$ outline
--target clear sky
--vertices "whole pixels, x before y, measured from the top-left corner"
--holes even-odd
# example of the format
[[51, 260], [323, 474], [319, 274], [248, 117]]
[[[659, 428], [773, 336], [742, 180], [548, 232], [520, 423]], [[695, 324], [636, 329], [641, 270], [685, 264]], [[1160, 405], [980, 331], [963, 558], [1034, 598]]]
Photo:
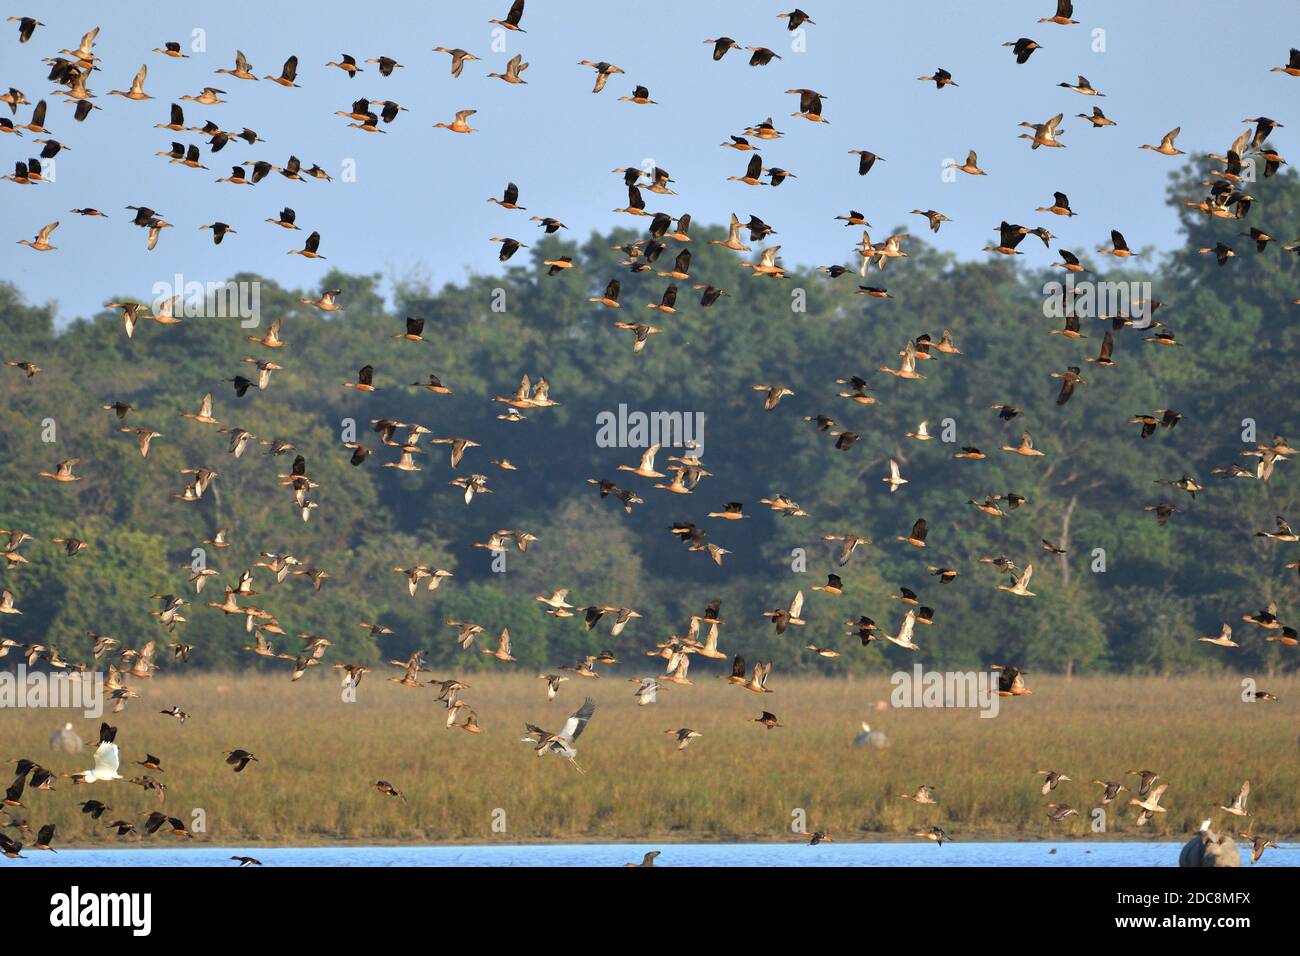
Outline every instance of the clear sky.
[[[57, 181], [28, 188], [0, 182], [2, 277], [15, 280], [30, 302], [56, 301], [61, 320], [89, 314], [116, 295], [149, 298], [151, 286], [180, 272], [190, 281], [218, 281], [239, 270], [258, 271], [291, 286], [313, 287], [329, 267], [440, 283], [499, 268], [491, 235], [536, 240], [535, 214], [563, 219], [574, 239], [635, 220], [612, 213], [627, 197], [614, 168], [653, 161], [673, 174], [677, 196], [646, 195], [648, 206], [709, 224], [755, 213], [777, 228], [787, 263], [844, 263], [859, 234], [832, 219], [852, 208], [865, 212], [878, 240], [899, 224], [964, 257], [978, 257], [1001, 219], [1048, 225], [1077, 248], [1092, 249], [1119, 227], [1134, 248], [1168, 248], [1177, 240], [1175, 213], [1164, 204], [1167, 175], [1180, 161], [1136, 148], [1181, 125], [1179, 145], [1190, 153], [1223, 152], [1249, 116], [1293, 116], [1300, 80], [1271, 72], [1300, 41], [1300, 3], [1266, 0], [1240, 15], [1212, 0], [1078, 0], [1071, 28], [1035, 22], [1053, 12], [1053, 0], [799, 0], [818, 23], [805, 27], [806, 52], [797, 52], [778, 13], [794, 8], [790, 0], [667, 0], [651, 5], [589, 0], [528, 0], [523, 26], [496, 52], [489, 17], [505, 17], [509, 0], [357, 4], [320, 0], [309, 5], [159, 4], [119, 0], [33, 5], [45, 25], [23, 46], [12, 23], [0, 37], [0, 84], [49, 101], [48, 129], [71, 149], [57, 158]], [[229, 91], [224, 106], [184, 104], [187, 124], [255, 129], [267, 143], [203, 153], [207, 171], [176, 167], [154, 153], [199, 137], [156, 129], [172, 102], [207, 85]], [[100, 25], [96, 50], [102, 69], [89, 84], [101, 109], [77, 124], [39, 62]], [[787, 136], [762, 148], [763, 161], [798, 174], [777, 189], [728, 183], [748, 157], [718, 144], [770, 115]], [[281, 166], [292, 154], [330, 170], [336, 181], [295, 183], [275, 175], [254, 188], [215, 184], [234, 162], [263, 158]], [[333, 114], [363, 96], [410, 107], [382, 135], [360, 132]], [[260, 76], [277, 73], [288, 54], [299, 56], [299, 90], [213, 75], [239, 48]], [[319, 229], [324, 264], [285, 254], [304, 237], [263, 223], [285, 204], [294, 207], [305, 230]], [[1044, 120], [1063, 110], [1066, 149], [1030, 151], [1017, 123]], [[769, 67], [751, 68], [736, 50], [714, 63], [704, 39], [723, 35], [782, 54]], [[175, 224], [148, 253], [143, 230], [128, 225], [126, 204], [151, 206]], [[361, 60], [384, 54], [406, 65], [387, 79], [371, 64], [354, 79], [323, 65], [346, 51]], [[799, 86], [824, 93], [827, 125], [792, 118]], [[941, 165], [973, 148], [988, 176], [943, 181]], [[37, 148], [29, 134], [0, 136], [0, 162], [8, 171]], [[1060, 188], [1081, 215], [1069, 223], [1032, 212]], [[486, 77], [517, 51], [532, 65], [519, 86]], [[15, 244], [56, 218], [55, 252], [38, 254]], [[149, 51], [174, 39], [189, 51], [195, 29], [205, 32], [206, 50], [175, 61]], [[627, 71], [593, 96], [594, 75], [579, 59], [608, 60]], [[149, 102], [111, 97], [147, 62]], [[454, 79], [438, 46], [463, 48], [483, 58]], [[464, 107], [478, 109], [471, 136], [431, 128]], [[527, 214], [510, 213], [484, 202], [516, 182]], [[1022, 67], [1001, 44], [1023, 35], [1044, 46]], [[853, 148], [867, 148], [886, 158], [867, 178], [857, 176]], [[1082, 73], [1107, 97], [1095, 100], [1055, 86]], [[954, 219], [933, 238], [913, 208], [941, 210]], [[1119, 126], [1096, 130], [1073, 116], [1099, 104]], [[239, 230], [218, 248], [199, 226], [217, 219]], [[914, 78], [947, 68], [961, 86], [940, 91]], [[658, 106], [618, 102], [636, 84], [647, 85]], [[101, 208], [109, 220], [70, 215], [81, 205]], [[348, 160], [355, 162], [355, 183], [337, 175]], [[1035, 241], [1028, 262], [1051, 255]], [[1273, 137], [1285, 154], [1293, 130]]]

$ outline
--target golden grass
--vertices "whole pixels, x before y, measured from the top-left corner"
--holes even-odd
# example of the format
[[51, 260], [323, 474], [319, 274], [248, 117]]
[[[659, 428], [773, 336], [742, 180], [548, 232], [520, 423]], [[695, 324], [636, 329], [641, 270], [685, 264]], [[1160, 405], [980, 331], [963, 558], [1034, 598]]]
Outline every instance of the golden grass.
[[[1130, 768], [1154, 768], [1168, 784], [1167, 812], [1139, 831], [1128, 807], [1111, 804], [1110, 837], [1176, 839], [1208, 816], [1235, 833], [1244, 823], [1213, 809], [1250, 778], [1253, 827], [1283, 837], [1300, 833], [1300, 769], [1292, 710], [1300, 679], [1281, 677], [1268, 686], [1280, 703], [1243, 704], [1238, 677], [1033, 679], [1034, 697], [1002, 701], [1000, 716], [982, 720], [974, 710], [872, 709], [891, 690], [886, 676], [849, 680], [772, 678], [775, 694], [760, 696], [700, 674], [694, 687], [667, 687], [655, 706], [635, 707], [631, 685], [610, 674], [599, 680], [572, 678], [548, 704], [544, 682], [519, 672], [476, 674], [465, 697], [478, 711], [483, 734], [444, 729], [445, 712], [430, 690], [396, 687], [381, 672], [364, 678], [355, 703], [344, 703], [332, 671], [291, 684], [282, 676], [161, 676], [135, 684], [143, 696], [115, 717], [125, 776], [144, 771], [130, 762], [160, 755], [168, 789], [164, 810], [187, 819], [196, 806], [206, 812], [208, 841], [231, 843], [391, 842], [680, 841], [796, 839], [790, 829], [795, 808], [805, 810], [809, 829], [825, 829], [841, 841], [909, 838], [914, 827], [941, 824], [956, 840], [1092, 837], [1087, 817], [1100, 792], [1093, 777], [1119, 781]], [[134, 818], [159, 806], [157, 798], [124, 781], [80, 786], [61, 780], [55, 793], [26, 793], [26, 817], [33, 827], [55, 821], [61, 844], [113, 844], [118, 839], [77, 810], [79, 802], [94, 796], [115, 808], [105, 818]], [[47, 736], [69, 718], [84, 739], [94, 740], [98, 724], [70, 711], [16, 710], [0, 713], [5, 758], [28, 756], [60, 772], [86, 769], [91, 758], [50, 753]], [[556, 730], [586, 693], [598, 700], [596, 713], [578, 747], [585, 777], [549, 754], [539, 759], [519, 740], [525, 720]], [[1085, 818], [1052, 825], [1046, 818], [1038, 768], [1062, 770], [1073, 778], [1050, 798], [1079, 808]], [[852, 745], [862, 719], [888, 734], [893, 746], [881, 751]], [[261, 759], [239, 775], [223, 764], [223, 750], [249, 749]], [[895, 796], [925, 783], [937, 787], [939, 806], [920, 806]], [[705, 734], [680, 753], [663, 730], [683, 725]], [[380, 777], [405, 790], [407, 804], [368, 789]], [[788, 726], [769, 731], [750, 721], [766, 707]], [[193, 715], [184, 727], [157, 711], [174, 703]], [[496, 809], [504, 810], [505, 832], [492, 829]]]

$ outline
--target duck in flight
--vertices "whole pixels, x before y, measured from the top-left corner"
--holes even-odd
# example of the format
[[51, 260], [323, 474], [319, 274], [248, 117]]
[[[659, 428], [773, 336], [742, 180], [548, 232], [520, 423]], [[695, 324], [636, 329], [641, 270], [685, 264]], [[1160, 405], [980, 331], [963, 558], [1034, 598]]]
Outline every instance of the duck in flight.
[[1148, 144], [1142, 144], [1138, 148], [1149, 150], [1168, 156], [1183, 155], [1184, 151], [1178, 149], [1173, 145], [1181, 131], [1181, 127], [1175, 127], [1162, 137], [1159, 145], [1155, 146]]
[[505, 18], [501, 19], [490, 19], [488, 22], [509, 31], [523, 33], [528, 32], [520, 26], [525, 8], [525, 0], [514, 0]]
[[938, 90], [942, 90], [946, 86], [958, 87], [959, 85], [952, 78], [952, 74], [944, 68], [938, 68], [932, 75], [917, 77], [919, 81], [933, 82]]

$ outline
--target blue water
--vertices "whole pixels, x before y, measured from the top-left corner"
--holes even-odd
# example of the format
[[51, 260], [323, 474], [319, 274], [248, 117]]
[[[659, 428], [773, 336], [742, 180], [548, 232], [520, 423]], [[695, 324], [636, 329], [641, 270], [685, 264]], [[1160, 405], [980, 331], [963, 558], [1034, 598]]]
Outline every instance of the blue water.
[[[251, 856], [270, 866], [356, 867], [615, 866], [640, 861], [645, 851], [660, 849], [659, 866], [988, 866], [1055, 867], [1176, 866], [1181, 843], [1068, 843], [952, 842], [939, 846], [929, 843], [779, 844], [459, 845], [455, 846], [385, 847], [352, 846], [283, 848], [209, 847], [63, 850], [53, 853], [26, 851], [28, 859], [0, 861], [4, 866], [147, 867], [238, 866], [228, 858], [234, 855]], [[1300, 860], [1287, 849], [1267, 850], [1257, 866], [1295, 866]], [[1249, 855], [1243, 851], [1243, 865], [1249, 865]]]

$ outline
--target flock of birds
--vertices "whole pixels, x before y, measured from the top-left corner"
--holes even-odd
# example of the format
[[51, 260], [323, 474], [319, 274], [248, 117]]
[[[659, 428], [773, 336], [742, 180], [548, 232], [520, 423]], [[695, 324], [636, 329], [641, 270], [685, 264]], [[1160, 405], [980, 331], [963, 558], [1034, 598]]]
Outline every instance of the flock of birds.
[[[672, 316], [677, 310], [678, 283], [690, 283], [706, 310], [728, 292], [692, 272], [690, 215], [649, 211], [645, 194], [671, 198], [675, 181], [666, 169], [619, 169], [628, 203], [617, 211], [646, 223], [645, 235], [620, 247], [620, 267], [634, 274], [655, 272], [669, 281], [659, 301], [644, 304], [658, 316]], [[221, 600], [206, 600], [207, 607], [228, 616], [242, 617], [251, 641], [244, 649], [251, 654], [285, 662], [293, 682], [323, 662], [331, 642], [321, 634], [297, 633], [301, 645], [286, 651], [272, 644], [288, 634], [272, 612], [247, 601], [258, 593], [254, 575], [259, 568], [279, 585], [291, 575], [306, 578], [318, 592], [331, 573], [283, 549], [261, 552], [255, 567], [241, 571], [235, 583], [223, 586]], [[730, 670], [716, 676], [741, 689], [759, 695], [771, 695], [772, 661], [753, 662], [720, 650], [720, 602], [714, 601], [688, 620], [685, 632], [657, 643], [646, 654], [663, 661], [663, 671], [631, 679], [637, 704], [649, 707], [666, 686], [689, 687], [692, 659], [731, 660]], [[89, 632], [90, 652], [85, 660], [67, 659], [53, 643], [0, 641], [0, 658], [14, 650], [31, 666], [39, 661], [76, 677], [104, 668], [115, 714], [139, 696], [131, 684], [154, 676], [160, 651], [154, 639], [130, 649], [112, 637]], [[1287, 162], [1267, 140], [1282, 124], [1263, 116], [1245, 120], [1252, 125], [1234, 139], [1224, 155], [1210, 155], [1220, 168], [1211, 169], [1207, 195], [1187, 199], [1187, 204], [1212, 218], [1246, 221], [1256, 201], [1245, 189], [1244, 163], [1261, 161], [1267, 177]], [[273, 458], [295, 453], [289, 469], [276, 475], [287, 503], [304, 522], [318, 506], [318, 485], [305, 458], [286, 437], [261, 437], [217, 418], [212, 392], [205, 393], [194, 410], [179, 411], [191, 423], [223, 436], [229, 456], [238, 460], [250, 446], [259, 445]], [[692, 495], [712, 474], [690, 449], [659, 466], [660, 445], [648, 448], [636, 463], [619, 464], [615, 478], [591, 478], [600, 499], [613, 499], [630, 515], [643, 502], [644, 481], [667, 494]], [[421, 471], [420, 461], [432, 445], [448, 445], [450, 468], [456, 472], [468, 453], [479, 456], [480, 442], [461, 435], [439, 435], [423, 425], [381, 416], [371, 420], [379, 448], [355, 441], [346, 447], [351, 465], [361, 467], [377, 449], [390, 448], [394, 457], [382, 466], [403, 471]], [[2, 806], [8, 817], [5, 827], [31, 833], [26, 821], [18, 815], [25, 792], [47, 792], [60, 776], [81, 785], [122, 780], [115, 728], [104, 723], [90, 770], [73, 774], [56, 773], [25, 757], [17, 761], [15, 781], [8, 789]], [[17, 162], [6, 183], [34, 187], [43, 182], [40, 164], [70, 149], [47, 128], [47, 100], [41, 99], [33, 106], [24, 93], [11, 87], [0, 99], [11, 110], [11, 117], [0, 117], [0, 139], [24, 143], [23, 133], [35, 134], [40, 156]], [[158, 155], [189, 171], [204, 170], [229, 143], [251, 147], [264, 142], [256, 130], [209, 120], [200, 126], [188, 126], [182, 102], [173, 102], [156, 127], [182, 137], [192, 133], [209, 148], [206, 158], [199, 143], [177, 141]], [[106, 66], [94, 52], [98, 27], [87, 32], [76, 47], [63, 49], [45, 59], [56, 97], [72, 106], [71, 119], [88, 122], [100, 108], [90, 85]], [[456, 678], [427, 680], [426, 653], [418, 650], [407, 659], [388, 662], [397, 669], [389, 681], [412, 690], [433, 686], [447, 711], [446, 727], [481, 734], [477, 707], [461, 696], [471, 685]], [[726, 138], [721, 145], [746, 155], [744, 172], [729, 179], [746, 186], [776, 188], [796, 174], [767, 163], [758, 151], [786, 137], [770, 117]], [[903, 586], [894, 597], [906, 608], [893, 634], [866, 616], [847, 622], [847, 637], [857, 637], [864, 648], [879, 639], [915, 652], [917, 625], [934, 625], [936, 608], [923, 604], [916, 591]], [[237, 398], [270, 389], [273, 375], [287, 367], [274, 359], [293, 352], [278, 318], [262, 334], [246, 336], [261, 351], [242, 360], [251, 368], [226, 380]], [[1160, 302], [1141, 303], [1142, 313], [1102, 316], [1107, 325], [1097, 357], [1087, 359], [1102, 375], [1113, 374], [1118, 337], [1127, 329], [1148, 330], [1144, 341], [1157, 346], [1179, 346], [1172, 330], [1153, 317]], [[523, 738], [540, 758], [551, 753], [579, 770], [576, 744], [595, 714], [596, 701], [589, 696], [555, 731], [528, 722]], [[897, 368], [881, 367], [880, 372], [905, 383], [923, 378], [922, 367], [937, 368], [963, 355], [949, 330], [936, 339], [924, 333], [904, 344]], [[632, 608], [595, 602], [587, 605], [569, 603], [569, 589], [535, 596], [543, 612], [558, 618], [579, 618], [589, 632], [603, 620], [610, 622], [609, 634], [616, 636], [642, 615]], [[216, 182], [250, 188], [272, 178], [302, 183], [309, 179], [328, 181], [332, 178], [320, 164], [305, 164], [295, 154], [279, 165], [263, 159], [239, 163]], [[858, 276], [865, 280], [872, 265], [881, 275], [891, 261], [906, 259], [909, 234], [899, 233], [877, 242], [871, 239], [866, 215], [854, 209], [836, 219], [865, 230], [855, 249]], [[179, 593], [152, 594], [158, 606], [149, 612], [170, 639], [165, 645], [174, 666], [184, 665], [195, 648], [179, 636], [191, 602]], [[505, 408], [497, 418], [514, 422], [556, 405], [545, 377], [524, 375], [517, 389], [494, 399]], [[359, 98], [337, 113], [351, 128], [378, 135], [412, 109], [392, 100]], [[1236, 462], [1212, 470], [1211, 474], [1268, 482], [1275, 466], [1297, 453], [1280, 435], [1241, 454], [1255, 460], [1251, 468]], [[621, 283], [616, 277], [589, 301], [620, 316], [612, 326], [631, 334], [633, 350], [641, 353], [651, 336], [669, 331], [632, 316], [621, 298]], [[158, 302], [126, 301], [108, 304], [120, 313], [127, 338], [133, 336], [137, 323], [147, 318], [165, 326], [182, 323], [180, 299], [164, 299]], [[493, 644], [487, 644], [487, 627], [472, 621], [447, 620], [457, 642], [466, 651], [482, 640], [481, 652], [504, 664], [514, 661], [509, 627], [503, 627]], [[733, 214], [725, 238], [711, 238], [710, 243], [745, 255], [777, 232], [756, 215], [745, 221]], [[566, 680], [598, 678], [597, 668], [619, 663], [608, 650], [538, 675], [546, 684], [546, 700], [554, 700]], [[995, 587], [1017, 598], [1032, 598], [1033, 564], [999, 554], [979, 558], [1005, 577]], [[115, 399], [101, 406], [115, 417], [120, 431], [135, 442], [141, 456], [147, 459], [153, 442], [167, 437], [154, 426], [132, 424], [137, 409], [127, 400]], [[1002, 221], [996, 228], [997, 239], [985, 251], [998, 256], [1022, 255], [1019, 245], [1031, 234], [1050, 248], [1056, 237], [1047, 228]], [[720, 565], [729, 551], [712, 539], [710, 531], [694, 522], [678, 521], [669, 530], [690, 552], [701, 553]], [[372, 70], [383, 79], [404, 65], [386, 55], [361, 59], [346, 53], [324, 67], [342, 72], [348, 81]], [[1064, 148], [1063, 112], [1041, 122], [1020, 122], [1031, 151]], [[199, 502], [222, 473], [207, 464], [180, 469], [184, 485], [170, 495], [175, 501]], [[453, 572], [416, 561], [392, 570], [405, 578], [409, 595], [437, 590]], [[743, 45], [726, 36], [707, 39], [714, 61], [721, 61], [733, 50], [747, 51], [751, 68], [766, 68], [782, 56], [769, 47]], [[1139, 809], [1139, 826], [1166, 809], [1159, 804], [1167, 785], [1154, 786], [1159, 774], [1142, 769], [1137, 794], [1128, 802]], [[755, 278], [778, 282], [786, 277], [778, 245], [767, 245], [739, 263]], [[472, 546], [496, 553], [527, 550], [539, 537], [523, 529], [497, 529]], [[147, 248], [154, 250], [164, 230], [174, 226], [156, 210], [144, 204], [128, 206], [131, 224], [145, 231]], [[838, 378], [836, 394], [851, 407], [875, 405], [874, 384], [864, 373]], [[804, 624], [804, 593], [800, 589], [787, 604], [763, 611], [778, 636]], [[1264, 630], [1268, 640], [1296, 646], [1297, 630], [1279, 620], [1275, 606], [1242, 618]], [[1141, 425], [1141, 439], [1175, 427], [1184, 417], [1178, 410], [1162, 408], [1132, 416], [1130, 424]], [[1051, 376], [1059, 382], [1055, 403], [1063, 406], [1086, 381], [1076, 360], [1067, 357]], [[844, 567], [858, 550], [872, 543], [851, 529], [827, 529], [822, 537], [836, 546], [838, 567]], [[836, 450], [848, 451], [860, 437], [830, 415], [820, 414], [804, 419], [834, 441]], [[795, 120], [815, 124], [830, 122], [823, 114], [823, 93], [801, 88], [787, 91], [799, 100]], [[969, 505], [990, 516], [1002, 518], [1025, 502], [1025, 496], [1012, 492], [970, 499]], [[449, 483], [461, 491], [467, 506], [479, 495], [491, 493], [489, 468], [467, 474], [459, 473]], [[2, 553], [7, 571], [18, 571], [27, 561], [20, 550], [34, 533], [18, 529], [0, 529], [7, 540]], [[193, 835], [182, 820], [154, 810], [145, 812], [144, 833], [164, 832], [187, 838]], [[167, 787], [153, 775], [162, 771], [160, 758], [149, 754], [139, 764], [144, 771], [127, 782], [162, 797]], [[126, 90], [112, 89], [106, 94], [136, 103], [151, 101], [148, 65], [140, 67]], [[1031, 694], [1019, 667], [999, 664], [999, 694], [1012, 698]], [[258, 82], [260, 77], [242, 52], [235, 53], [232, 66], [215, 70], [224, 80], [240, 84]], [[259, 81], [289, 91], [298, 87], [299, 59], [290, 55], [277, 73], [263, 74]], [[68, 457], [38, 474], [54, 482], [74, 485], [86, 476], [76, 471], [82, 460]], [[796, 394], [787, 382], [754, 383], [768, 413], [775, 413], [784, 398]], [[361, 365], [355, 378], [340, 385], [368, 396], [381, 389], [375, 363]], [[1026, 428], [1017, 440], [1001, 444], [1001, 452], [1033, 461], [1045, 457]], [[19, 243], [38, 253], [55, 252], [54, 237], [60, 223], [56, 218]], [[776, 491], [759, 503], [779, 513], [796, 518], [810, 516], [790, 494]], [[595, 71], [594, 94], [602, 94], [610, 80], [625, 72], [612, 62], [583, 60], [579, 65]], [[517, 53], [499, 71], [486, 74], [508, 84], [523, 85], [529, 64]], [[525, 34], [525, 0], [515, 0], [506, 16], [489, 22], [512, 34]], [[451, 77], [463, 78], [466, 65], [480, 58], [463, 48], [438, 46], [434, 52], [449, 56]], [[909, 548], [927, 549], [930, 527], [922, 516], [896, 538]], [[1065, 191], [1057, 191], [1050, 202], [1034, 210], [1068, 222], [1076, 214]], [[205, 85], [178, 100], [202, 106], [225, 104], [226, 89]], [[391, 336], [402, 344], [426, 342], [424, 318], [411, 317]], [[315, 299], [301, 298], [302, 304], [326, 312], [343, 311], [340, 289], [325, 289]], [[681, 752], [706, 734], [689, 726], [664, 730], [671, 746]], [[489, 201], [512, 215], [524, 211], [518, 187], [512, 183]], [[942, 67], [918, 79], [934, 85], [939, 95], [951, 96], [960, 83]], [[36, 388], [40, 356], [5, 356], [5, 364], [19, 370]], [[1075, 26], [1073, 3], [1059, 0], [1054, 15], [1038, 21], [1052, 29]], [[474, 109], [461, 109], [451, 122], [437, 122], [436, 127], [461, 135], [473, 134]], [[357, 686], [372, 669], [355, 661], [332, 662], [344, 682]], [[1180, 131], [1176, 126], [1154, 144], [1139, 145], [1165, 158], [1184, 154], [1175, 145]], [[222, 576], [215, 567], [184, 565], [196, 595], [202, 595], [208, 579]], [[94, 544], [63, 532], [49, 539], [71, 559]], [[453, 389], [433, 373], [409, 386], [441, 398], [453, 395]], [[299, 247], [287, 252], [310, 259], [321, 259], [322, 233], [314, 228]], [[1024, 64], [1042, 47], [1024, 36], [1006, 43], [1018, 64]], [[722, 522], [749, 518], [743, 502], [727, 501], [707, 518]], [[238, 747], [222, 755], [236, 774], [259, 761], [257, 755]], [[265, 222], [289, 232], [302, 232], [293, 209], [285, 205]], [[637, 84], [619, 99], [639, 108], [656, 105], [647, 86]], [[891, 460], [882, 479], [891, 495], [908, 483], [897, 460]], [[1133, 255], [1123, 233], [1113, 230], [1110, 245], [1096, 251], [1120, 259]], [[18, 23], [18, 41], [31, 42], [45, 24], [31, 17], [10, 17]], [[867, 176], [883, 158], [868, 149], [854, 150], [857, 174]], [[1262, 537], [1283, 543], [1300, 540], [1282, 516], [1273, 530], [1259, 531]], [[1205, 489], [1190, 473], [1160, 483], [1193, 496]], [[1056, 265], [1072, 274], [1086, 271], [1075, 251], [1059, 247]], [[817, 25], [817, 21], [797, 8], [781, 15], [790, 31]], [[239, 232], [229, 223], [218, 221], [202, 224], [217, 245]], [[1257, 254], [1264, 254], [1273, 236], [1253, 225], [1244, 234]], [[1145, 506], [1162, 526], [1181, 509], [1164, 500]], [[1094, 131], [1117, 125], [1096, 107], [1079, 115]], [[964, 163], [953, 163], [951, 169], [972, 176], [988, 175], [971, 149]], [[943, 586], [965, 572], [938, 562], [926, 568]], [[0, 599], [0, 615], [21, 615], [20, 599], [6, 586]], [[951, 218], [938, 210], [913, 209], [935, 233]], [[1051, 330], [1068, 340], [1085, 338], [1072, 308], [1063, 328]], [[504, 263], [526, 244], [508, 236], [494, 236]], [[529, 219], [548, 235], [568, 227], [558, 217], [534, 215]], [[1048, 816], [1057, 823], [1080, 812], [1068, 803], [1047, 803]], [[180, 43], [172, 41], [154, 49], [154, 54], [176, 61], [188, 58]], [[1214, 257], [1221, 266], [1239, 253], [1221, 242], [1201, 251]], [[843, 579], [831, 572], [826, 583], [812, 589], [835, 598], [843, 593]], [[1081, 96], [1104, 96], [1081, 75], [1075, 83], [1058, 83]], [[230, 529], [222, 527], [202, 544], [219, 551], [231, 545]], [[1021, 409], [1006, 403], [991, 405], [1000, 422], [1009, 423], [1021, 416]], [[139, 832], [131, 819], [112, 819], [104, 825], [122, 837]], [[1246, 814], [1247, 783], [1235, 799], [1220, 808], [1239, 817]], [[765, 709], [751, 720], [769, 731], [785, 726], [774, 713]], [[937, 803], [934, 787], [926, 786], [904, 797], [924, 806]], [[1274, 71], [1300, 78], [1300, 51], [1291, 49], [1287, 63]], [[87, 799], [80, 808], [98, 821], [111, 807], [97, 799]], [[949, 837], [938, 825], [917, 829], [914, 835], [942, 844]], [[1045, 769], [1042, 793], [1047, 797], [1068, 775]], [[1224, 648], [1239, 647], [1226, 623], [1220, 636], [1199, 639]], [[371, 785], [377, 793], [405, 801], [403, 791], [384, 779]], [[43, 826], [29, 849], [50, 849], [55, 827]], [[576, 266], [569, 256], [543, 263], [551, 277]], [[0, 848], [8, 857], [18, 857], [24, 845], [6, 835], [0, 835]], [[963, 446], [952, 458], [975, 462], [988, 456], [976, 446]], [[922, 443], [935, 439], [924, 420], [905, 438]], [[1099, 779], [1107, 804], [1128, 787]], [[857, 291], [866, 297], [892, 298], [884, 287], [862, 284]], [[380, 640], [394, 632], [380, 623], [358, 622]], [[808, 651], [829, 659], [840, 655], [836, 648], [809, 643]], [[854, 271], [849, 265], [820, 267], [835, 281]], [[518, 470], [504, 453], [490, 462], [503, 473]], [[86, 219], [108, 217], [102, 210], [86, 207], [70, 211]], [[160, 713], [183, 724], [189, 714], [175, 706]], [[1273, 843], [1264, 837], [1254, 837], [1254, 859]], [[1043, 551], [1063, 555], [1063, 549], [1044, 538]], [[831, 842], [828, 833], [818, 830], [811, 843]], [[1300, 252], [1299, 241], [1281, 247], [1288, 253]], [[1259, 701], [1276, 700], [1272, 693], [1257, 691]], [[19, 122], [18, 109], [31, 106], [25, 122]], [[236, 857], [241, 866], [257, 864], [254, 858]], [[655, 852], [642, 863], [652, 866]]]

